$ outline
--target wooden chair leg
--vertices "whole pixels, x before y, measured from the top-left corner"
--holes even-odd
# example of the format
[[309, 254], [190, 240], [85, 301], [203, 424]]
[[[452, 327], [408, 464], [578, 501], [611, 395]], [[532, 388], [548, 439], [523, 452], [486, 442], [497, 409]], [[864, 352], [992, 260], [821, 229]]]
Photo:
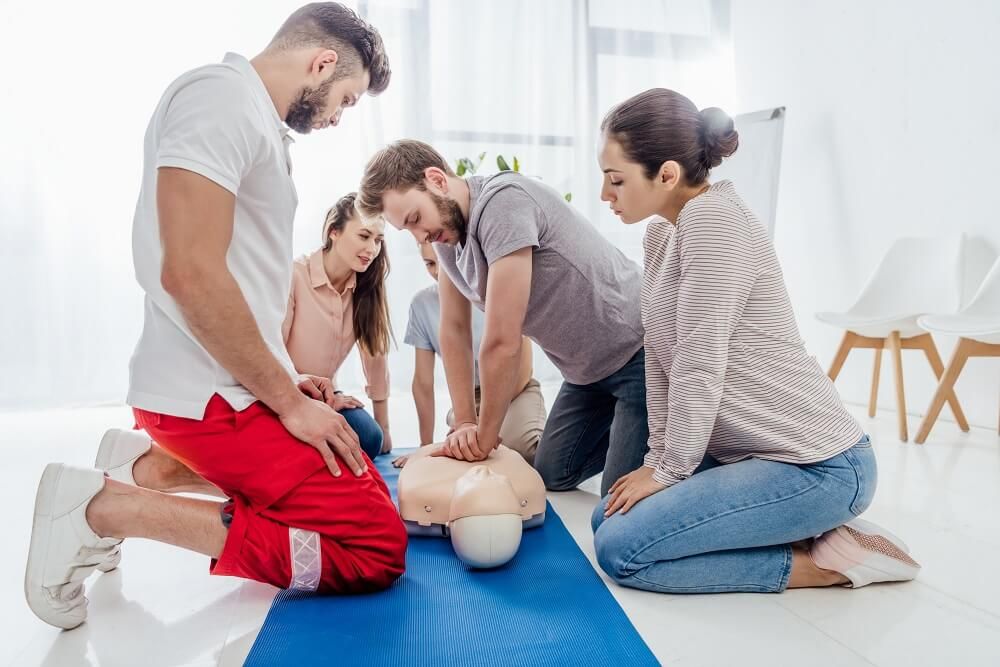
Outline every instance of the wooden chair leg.
[[[930, 334], [926, 334], [920, 337], [919, 343], [927, 358], [939, 383], [944, 372], [944, 367], [937, 349]], [[946, 399], [960, 428], [964, 432], [969, 432], [969, 424], [961, 408], [953, 388], [951, 388]], [[923, 441], [917, 440], [918, 444]]]
[[868, 415], [871, 419], [876, 416], [878, 391], [879, 387], [881, 362], [882, 360], [882, 348], [875, 348], [875, 354], [869, 404]]
[[841, 370], [847, 358], [849, 353], [854, 346], [857, 335], [849, 331], [846, 331], [828, 372], [828, 375], [832, 381], [835, 381]]
[[974, 341], [964, 338], [960, 338], [947, 367], [944, 371], [926, 414], [921, 422], [915, 442], [919, 444], [924, 443], [942, 408], [948, 397], [953, 391], [953, 387], [961, 372], [969, 356], [970, 344]]
[[898, 331], [892, 331], [887, 339], [887, 346], [892, 356], [894, 371], [898, 418], [899, 433], [899, 437], [902, 442], [908, 442], [908, 432], [905, 399], [903, 380], [903, 374], [900, 336]]

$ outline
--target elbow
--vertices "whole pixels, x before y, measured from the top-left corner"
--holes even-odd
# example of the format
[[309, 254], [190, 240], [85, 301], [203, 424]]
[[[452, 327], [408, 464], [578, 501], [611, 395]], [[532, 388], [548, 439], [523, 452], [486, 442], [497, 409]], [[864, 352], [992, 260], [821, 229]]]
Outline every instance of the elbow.
[[198, 272], [187, 262], [165, 259], [160, 274], [160, 283], [165, 292], [177, 301], [182, 301], [192, 288], [199, 283]]
[[494, 336], [487, 336], [482, 340], [479, 354], [481, 358], [517, 358], [521, 353], [522, 339], [520, 335], [516, 333], [512, 335], [503, 334]]
[[414, 377], [411, 386], [412, 393], [416, 397], [420, 397], [429, 395], [433, 395], [434, 386], [433, 379], [429, 379], [420, 377]]
[[440, 322], [439, 336], [442, 342], [442, 347], [447, 349], [448, 345], [443, 341], [447, 341], [452, 344], [460, 342], [467, 339], [471, 340], [472, 336], [471, 331], [471, 322], [462, 320], [449, 320]]

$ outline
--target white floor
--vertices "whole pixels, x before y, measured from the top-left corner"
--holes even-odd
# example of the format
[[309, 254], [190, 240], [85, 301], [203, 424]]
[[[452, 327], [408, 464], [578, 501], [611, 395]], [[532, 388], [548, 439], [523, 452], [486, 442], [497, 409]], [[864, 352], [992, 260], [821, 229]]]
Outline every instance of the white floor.
[[[888, 411], [869, 421], [860, 408], [854, 409], [873, 436], [880, 463], [880, 488], [868, 517], [889, 526], [906, 541], [925, 568], [917, 582], [860, 589], [797, 590], [778, 595], [665, 596], [611, 586], [611, 590], [659, 659], [666, 665], [952, 665], [1000, 665], [1000, 577], [995, 576], [1000, 540], [1000, 437], [993, 429], [975, 429], [963, 435], [952, 422], [939, 422], [925, 446], [898, 442], [895, 415]], [[89, 580], [90, 619], [75, 631], [60, 632], [35, 619], [23, 600], [22, 579], [35, 486], [44, 464], [52, 459], [90, 465], [100, 435], [108, 426], [130, 424], [128, 409], [111, 407], [82, 410], [0, 414], [4, 460], [0, 499], [8, 515], [8, 549], [0, 550], [0, 665], [138, 665], [146, 667], [243, 664], [275, 593], [270, 586], [208, 576], [205, 558], [144, 540], [129, 540], [121, 570]], [[553, 493], [551, 500], [585, 553], [594, 558], [588, 516], [597, 499], [592, 492]], [[392, 429], [400, 447], [416, 433], [412, 411], [400, 410]], [[567, 647], [567, 664], [572, 664], [572, 647]]]

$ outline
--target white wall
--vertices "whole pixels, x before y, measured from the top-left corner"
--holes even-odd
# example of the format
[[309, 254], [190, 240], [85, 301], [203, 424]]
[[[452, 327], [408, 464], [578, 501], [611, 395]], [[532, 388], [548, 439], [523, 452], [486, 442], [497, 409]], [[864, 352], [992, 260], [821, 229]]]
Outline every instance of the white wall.
[[[989, 0], [959, 0], [948, 2], [886, 0], [872, 1], [733, 0], [734, 47], [740, 112], [786, 104], [788, 110], [775, 242], [807, 347], [827, 367], [842, 333], [814, 320], [814, 311], [846, 309], [861, 290], [873, 266], [895, 238], [906, 235], [931, 236], [963, 231], [1000, 250], [1000, 217], [995, 202], [1000, 144], [1000, 85], [997, 71], [1000, 4]], [[1000, 386], [1000, 359], [971, 360], [956, 388], [969, 422], [996, 428]], [[918, 351], [904, 353], [908, 413], [921, 415], [926, 409], [936, 384], [928, 366]], [[859, 351], [851, 355], [837, 384], [846, 401], [866, 403], [871, 373], [872, 351]], [[894, 408], [889, 360], [884, 357], [880, 407]], [[937, 338], [939, 349], [947, 362], [955, 339]], [[947, 407], [941, 418], [952, 419]]]

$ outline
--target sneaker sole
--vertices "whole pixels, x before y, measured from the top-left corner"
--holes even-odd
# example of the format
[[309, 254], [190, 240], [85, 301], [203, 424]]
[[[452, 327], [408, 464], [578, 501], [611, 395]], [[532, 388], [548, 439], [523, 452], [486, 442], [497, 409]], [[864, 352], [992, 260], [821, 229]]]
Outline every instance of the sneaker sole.
[[[109, 429], [104, 435], [101, 440], [95, 460], [94, 467], [99, 470], [106, 471], [110, 463], [110, 459], [115, 447], [115, 442], [119, 433], [119, 429]], [[101, 573], [106, 573], [116, 570], [119, 564], [121, 559], [120, 547], [116, 552], [108, 556], [97, 568]]]
[[25, 598], [31, 611], [41, 620], [51, 625], [68, 630], [77, 627], [86, 620], [86, 607], [84, 603], [81, 613], [76, 615], [54, 612], [49, 606], [43, 585], [44, 577], [44, 566], [48, 559], [48, 552], [51, 536], [52, 515], [55, 493], [63, 472], [63, 464], [51, 463], [46, 466], [39, 483], [36, 495], [28, 557], [26, 567], [24, 585]]
[[[123, 432], [119, 429], [109, 429], [102, 438], [95, 460], [94, 467], [99, 470], [107, 471], [111, 463], [111, 459], [115, 449], [117, 438]], [[119, 547], [110, 554], [97, 568], [100, 572], [105, 573], [111, 572], [118, 568], [121, 560], [121, 548]], [[130, 483], [135, 484], [134, 478], [132, 478]], [[129, 480], [118, 480], [127, 482]]]

